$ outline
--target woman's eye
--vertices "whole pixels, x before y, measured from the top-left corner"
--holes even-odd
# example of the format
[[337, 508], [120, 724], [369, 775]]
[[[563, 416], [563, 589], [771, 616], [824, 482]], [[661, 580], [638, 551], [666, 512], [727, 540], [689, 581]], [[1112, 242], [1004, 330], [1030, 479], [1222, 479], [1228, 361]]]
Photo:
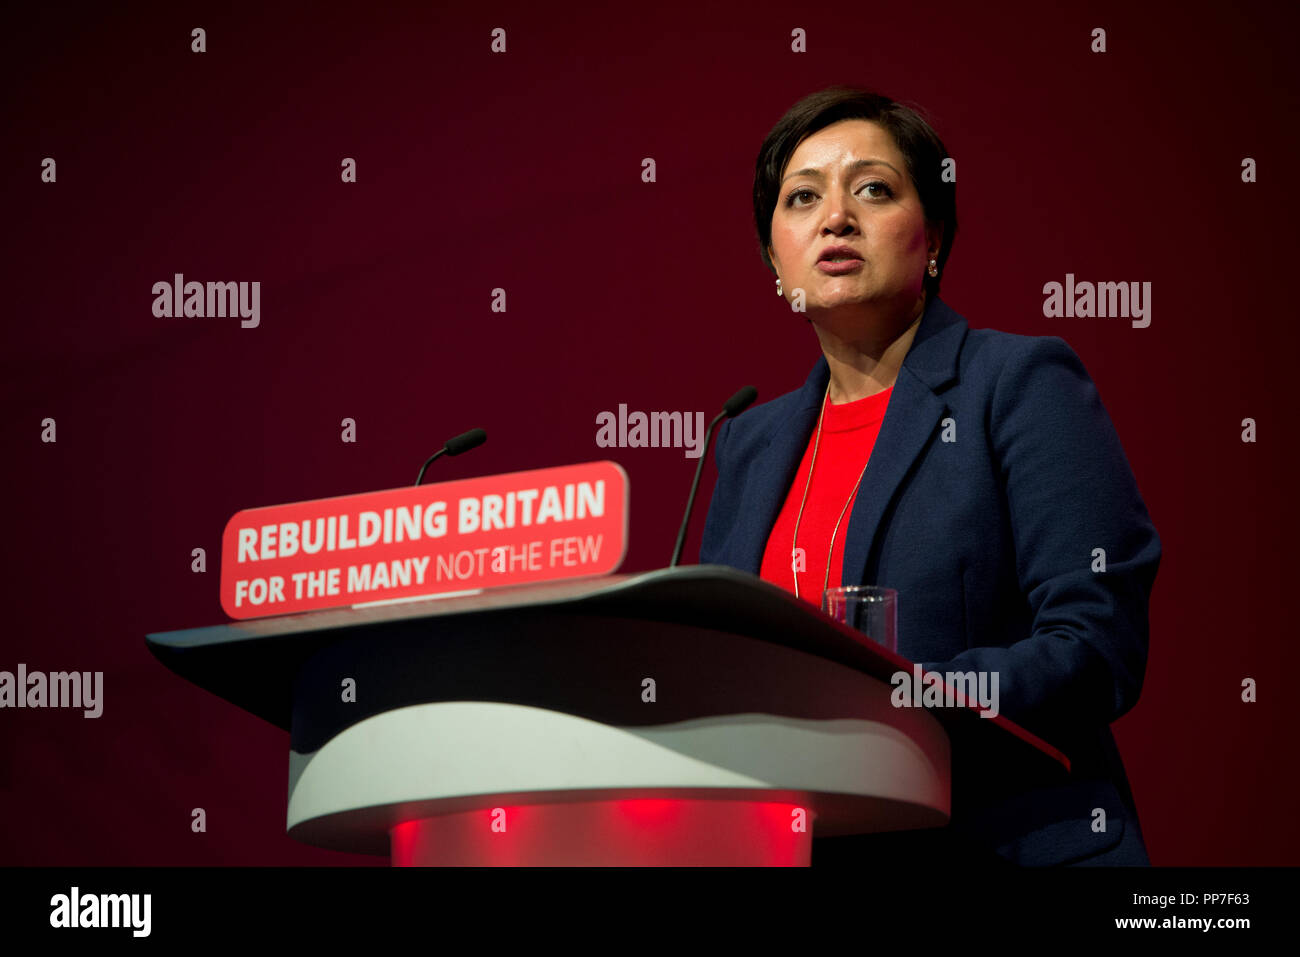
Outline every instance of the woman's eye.
[[[868, 196], [873, 199], [880, 198], [891, 198], [895, 195], [888, 184], [882, 181], [871, 181], [863, 186], [860, 191], [876, 190], [878, 192], [869, 192]], [[785, 202], [788, 207], [799, 207], [808, 205], [808, 202], [801, 202], [799, 197], [814, 197], [815, 193], [809, 189], [800, 189], [790, 194]]]

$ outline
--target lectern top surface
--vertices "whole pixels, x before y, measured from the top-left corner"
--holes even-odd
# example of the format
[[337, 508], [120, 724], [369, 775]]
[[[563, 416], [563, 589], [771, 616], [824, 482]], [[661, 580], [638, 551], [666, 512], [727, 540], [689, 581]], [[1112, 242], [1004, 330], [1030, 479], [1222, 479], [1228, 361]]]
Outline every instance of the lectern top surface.
[[[303, 662], [339, 640], [372, 632], [377, 636], [429, 621], [430, 627], [463, 628], [505, 619], [523, 629], [530, 616], [565, 614], [583, 619], [582, 627], [605, 627], [610, 620], [633, 619], [736, 634], [821, 656], [888, 682], [899, 670], [912, 671], [913, 662], [887, 650], [786, 591], [745, 572], [723, 566], [696, 565], [662, 569], [642, 574], [627, 574], [494, 589], [471, 594], [323, 610], [147, 635], [146, 642], [153, 654], [175, 673], [282, 727], [289, 727], [287, 691]], [[932, 711], [950, 730], [971, 727], [983, 738], [986, 729], [996, 737], [1008, 734], [1063, 768], [1070, 764], [1062, 753], [1001, 715], [985, 720], [967, 707]]]

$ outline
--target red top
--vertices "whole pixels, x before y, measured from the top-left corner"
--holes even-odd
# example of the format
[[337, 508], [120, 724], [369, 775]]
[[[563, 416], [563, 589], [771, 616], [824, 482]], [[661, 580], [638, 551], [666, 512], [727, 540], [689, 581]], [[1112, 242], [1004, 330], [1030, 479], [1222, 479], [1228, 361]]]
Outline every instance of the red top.
[[[809, 474], [817, 432], [813, 432], [783, 507], [769, 535], [760, 570], [760, 577], [794, 593], [797, 573], [799, 597], [820, 608], [832, 534], [839, 520], [826, 588], [841, 585], [844, 549], [854, 502], [848, 501], [871, 454], [892, 393], [892, 388], [847, 404], [826, 403], [815, 467], [795, 542], [795, 526]], [[862, 485], [868, 485], [870, 480], [864, 476]]]

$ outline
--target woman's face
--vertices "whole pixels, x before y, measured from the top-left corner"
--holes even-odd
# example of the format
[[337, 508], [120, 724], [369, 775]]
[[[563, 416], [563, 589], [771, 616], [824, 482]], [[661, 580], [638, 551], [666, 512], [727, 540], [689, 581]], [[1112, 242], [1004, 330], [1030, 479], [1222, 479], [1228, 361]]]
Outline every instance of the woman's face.
[[[803, 139], [788, 161], [772, 222], [772, 244], [767, 249], [782, 283], [783, 294], [788, 300], [797, 287], [805, 290], [805, 307], [810, 314], [850, 304], [869, 303], [904, 310], [912, 308], [921, 294], [929, 259], [937, 256], [941, 236], [938, 229], [927, 230], [920, 199], [907, 173], [905, 163], [890, 134], [875, 122], [853, 119], [836, 122]], [[820, 260], [832, 246], [849, 247], [850, 261], [840, 264]]]

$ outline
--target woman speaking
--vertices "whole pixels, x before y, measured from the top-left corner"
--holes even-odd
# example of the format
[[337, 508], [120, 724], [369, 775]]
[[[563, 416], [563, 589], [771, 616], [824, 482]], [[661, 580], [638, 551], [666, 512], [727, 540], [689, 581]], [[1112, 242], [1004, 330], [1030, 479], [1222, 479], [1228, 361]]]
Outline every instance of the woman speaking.
[[1063, 751], [1073, 764], [1068, 782], [982, 782], [976, 798], [954, 783], [951, 825], [937, 832], [820, 839], [814, 845], [813, 865], [841, 860], [842, 855], [921, 847], [1029, 864], [1149, 864], [1131, 791], [1109, 725], [1135, 705], [1142, 685], [1148, 644], [1148, 604], [1162, 548], [1112, 423], [1081, 360], [1062, 339], [973, 329], [937, 295], [956, 229], [955, 187], [942, 141], [918, 113], [877, 94], [837, 86], [804, 98], [767, 135], [757, 159], [753, 198], [760, 250], [781, 295], [811, 325], [822, 353], [802, 387], [724, 423], [716, 444], [718, 478], [707, 517], [700, 561], [750, 571], [819, 607], [827, 587], [872, 583], [898, 589], [898, 652], [928, 670], [997, 674], [1000, 712]]

